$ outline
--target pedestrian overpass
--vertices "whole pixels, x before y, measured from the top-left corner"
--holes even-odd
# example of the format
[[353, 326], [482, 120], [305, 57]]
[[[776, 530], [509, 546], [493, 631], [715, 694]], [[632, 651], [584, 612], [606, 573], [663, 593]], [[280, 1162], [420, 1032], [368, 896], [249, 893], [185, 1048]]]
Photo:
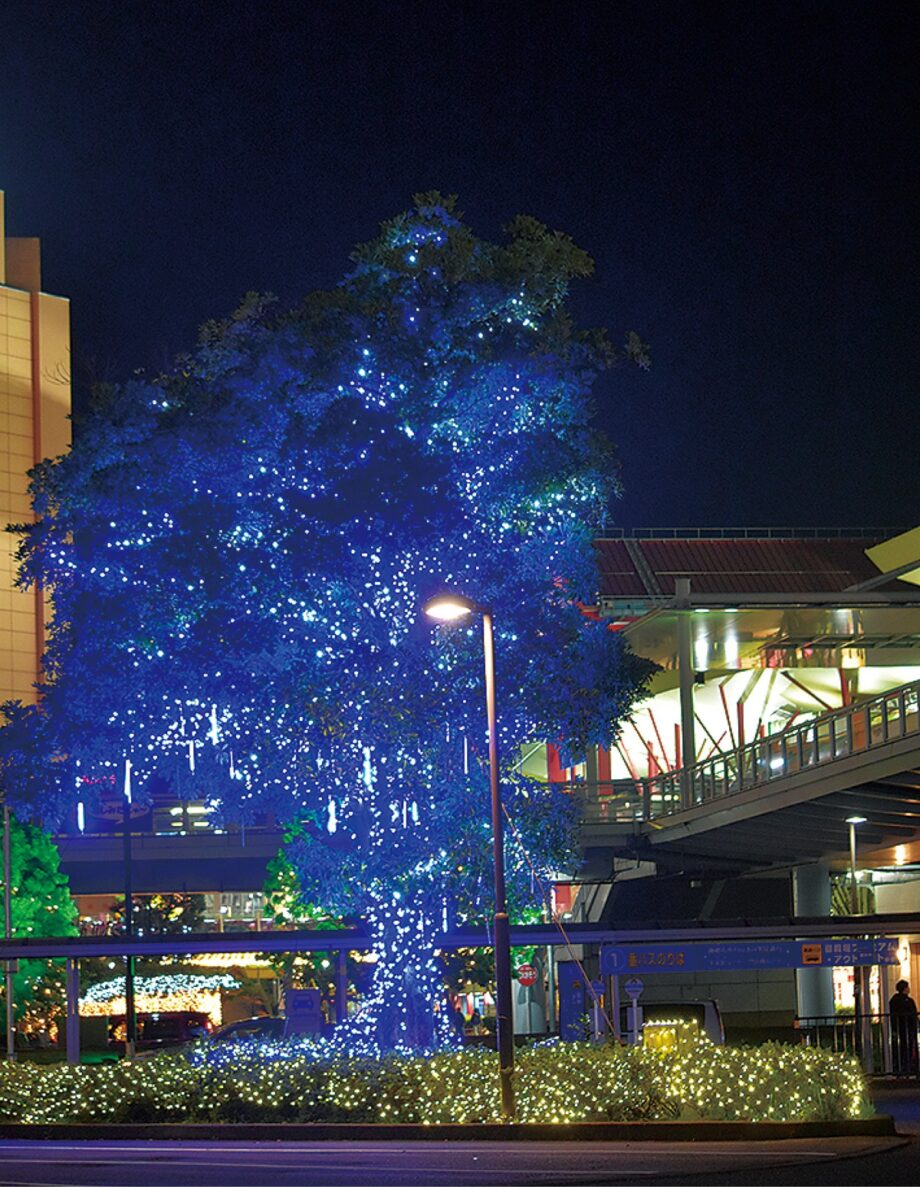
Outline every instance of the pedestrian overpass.
[[920, 858], [920, 680], [890, 689], [881, 695], [822, 714], [806, 722], [689, 766], [650, 777], [581, 785], [585, 803], [583, 841], [586, 848], [604, 847], [656, 861], [672, 855], [740, 870], [846, 858], [849, 816], [865, 817], [858, 830], [861, 855], [888, 855], [885, 864], [905, 864]]

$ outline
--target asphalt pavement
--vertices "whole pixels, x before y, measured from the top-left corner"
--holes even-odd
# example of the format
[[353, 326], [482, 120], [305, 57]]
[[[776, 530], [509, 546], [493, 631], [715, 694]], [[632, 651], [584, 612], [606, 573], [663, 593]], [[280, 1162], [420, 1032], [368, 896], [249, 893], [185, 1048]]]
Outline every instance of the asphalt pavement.
[[[671, 1182], [729, 1182], [725, 1172], [752, 1174], [751, 1182], [777, 1182], [777, 1170], [814, 1172], [817, 1177], [785, 1180], [791, 1182], [841, 1183], [839, 1160], [884, 1163], [900, 1144], [892, 1139], [862, 1138], [739, 1143], [480, 1143], [415, 1142], [411, 1144], [352, 1142], [222, 1144], [218, 1142], [3, 1142], [0, 1182], [7, 1184], [102, 1185], [116, 1187], [176, 1187], [190, 1183], [204, 1187], [306, 1186], [313, 1187], [403, 1187], [481, 1187], [485, 1185], [568, 1185]], [[899, 1179], [888, 1176], [878, 1182], [916, 1184], [917, 1178]]]

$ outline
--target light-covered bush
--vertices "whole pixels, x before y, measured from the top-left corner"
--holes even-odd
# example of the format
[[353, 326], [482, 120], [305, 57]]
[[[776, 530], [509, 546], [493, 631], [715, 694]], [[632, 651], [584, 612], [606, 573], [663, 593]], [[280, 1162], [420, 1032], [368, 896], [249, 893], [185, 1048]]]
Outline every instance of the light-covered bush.
[[[349, 1057], [320, 1044], [293, 1041], [196, 1050], [192, 1055], [162, 1054], [135, 1062], [72, 1067], [8, 1063], [0, 1065], [0, 1121], [42, 1122], [261, 1121], [417, 1123], [433, 1124], [499, 1121], [498, 1067], [495, 1052], [477, 1048], [419, 1056]], [[871, 1114], [864, 1078], [855, 1059], [817, 1049], [771, 1043], [757, 1048], [720, 1048], [689, 1031], [678, 1032], [673, 1043], [648, 1048], [550, 1042], [520, 1050], [516, 1060], [517, 1115], [520, 1122], [566, 1123], [589, 1120], [838, 1120]]]

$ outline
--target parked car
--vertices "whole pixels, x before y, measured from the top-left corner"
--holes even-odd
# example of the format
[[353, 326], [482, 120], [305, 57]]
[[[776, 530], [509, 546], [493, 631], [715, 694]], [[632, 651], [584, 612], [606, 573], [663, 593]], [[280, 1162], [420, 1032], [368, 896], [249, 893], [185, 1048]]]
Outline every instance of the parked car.
[[285, 1018], [261, 1016], [225, 1024], [209, 1036], [209, 1042], [216, 1043], [236, 1042], [254, 1040], [270, 1040], [284, 1038]]
[[[724, 1030], [721, 1014], [717, 1002], [712, 999], [702, 999], [694, 1001], [639, 1002], [640, 1014], [640, 1026], [671, 1021], [688, 1021], [696, 1023], [700, 1031], [717, 1045], [724, 1045]], [[620, 1012], [621, 1034], [625, 1036], [628, 1032], [629, 1022], [628, 1006], [621, 1003]]]
[[[211, 1019], [205, 1012], [187, 1011], [142, 1013], [137, 1015], [137, 1030], [136, 1051], [141, 1053], [182, 1046], [198, 1039], [208, 1037], [212, 1029]], [[126, 1019], [124, 1015], [111, 1017], [109, 1028], [108, 1047], [113, 1050], [124, 1051], [126, 1036]]]

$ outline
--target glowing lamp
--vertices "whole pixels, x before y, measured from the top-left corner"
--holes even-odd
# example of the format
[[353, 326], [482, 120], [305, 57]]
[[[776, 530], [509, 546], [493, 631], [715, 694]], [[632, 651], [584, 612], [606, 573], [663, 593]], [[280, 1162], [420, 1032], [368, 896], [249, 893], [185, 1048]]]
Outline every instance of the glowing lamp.
[[497, 1043], [503, 1119], [512, 1121], [515, 1116], [513, 1010], [509, 918], [507, 908], [503, 838], [503, 813], [499, 775], [495, 681], [495, 658], [492, 611], [461, 595], [445, 593], [427, 600], [422, 607], [425, 613], [439, 621], [455, 621], [476, 612], [482, 616], [491, 801], [495, 908], [493, 922], [493, 948], [495, 959]]
[[477, 604], [462, 595], [452, 594], [441, 594], [433, 597], [424, 603], [423, 610], [428, 616], [442, 622], [457, 621], [480, 609]]

